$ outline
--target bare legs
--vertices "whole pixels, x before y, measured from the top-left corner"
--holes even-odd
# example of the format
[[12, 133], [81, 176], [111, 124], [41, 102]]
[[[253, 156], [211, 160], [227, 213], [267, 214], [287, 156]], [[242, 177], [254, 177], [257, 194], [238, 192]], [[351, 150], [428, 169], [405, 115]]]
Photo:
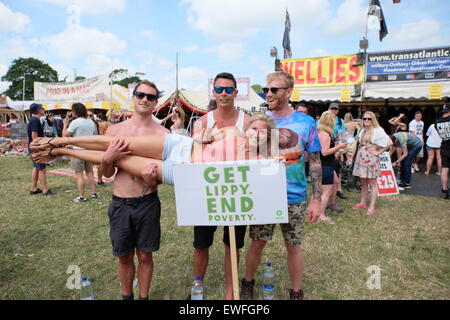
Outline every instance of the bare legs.
[[[145, 167], [150, 164], [154, 164], [158, 166], [157, 173], [157, 178], [159, 182], [162, 182], [162, 161], [138, 156], [130, 155], [132, 156], [127, 156], [116, 162], [115, 165], [121, 169], [133, 175], [138, 177], [142, 177], [142, 172]], [[100, 164], [103, 158], [105, 151], [83, 150], [64, 148], [57, 148], [52, 151], [52, 156], [60, 156], [65, 155], [70, 156], [96, 164]], [[105, 137], [103, 136], [97, 136], [100, 137]]]
[[[286, 247], [288, 256], [287, 257], [287, 261], [289, 273], [293, 290], [298, 291], [302, 289], [302, 284], [304, 268], [304, 259], [303, 252], [300, 246], [294, 246], [287, 242], [284, 243]], [[257, 269], [261, 262], [263, 250], [267, 242], [259, 240], [252, 240], [249, 248], [246, 255], [246, 268], [245, 281], [252, 281], [256, 273]]]
[[331, 198], [332, 194], [334, 191], [334, 185], [322, 185], [322, 195], [320, 205], [320, 210], [321, 214], [319, 218], [320, 221], [326, 221], [327, 219], [326, 214], [325, 216], [326, 209]]
[[[120, 138], [110, 136], [98, 136], [70, 137], [72, 138], [55, 138], [51, 140], [48, 138], [38, 138], [30, 144], [30, 148], [34, 151], [40, 151], [49, 149], [53, 146], [58, 147], [69, 145], [77, 146], [89, 150], [107, 151], [110, 143]], [[164, 147], [164, 143], [165, 135], [150, 135], [146, 136], [127, 137], [123, 138], [125, 144], [129, 144], [128, 149], [133, 155], [155, 159], [161, 159]]]
[[441, 158], [440, 149], [431, 149], [429, 150], [428, 151], [428, 159], [426, 165], [426, 170], [425, 174], [427, 175], [431, 173], [430, 172], [432, 168], [434, 160], [435, 156], [436, 157], [437, 165], [437, 172], [435, 172], [440, 174], [442, 169], [442, 163]]
[[46, 169], [40, 170], [35, 169], [37, 168], [33, 168], [32, 173], [32, 184], [31, 191], [33, 191], [33, 192], [38, 190], [38, 182], [40, 183], [43, 193], [45, 193], [49, 190], [48, 189], [46, 178]]
[[361, 199], [359, 204], [357, 205], [364, 206], [364, 208], [367, 204], [369, 192], [369, 184], [370, 186], [370, 198], [371, 196], [370, 204], [368, 209], [368, 213], [370, 211], [375, 211], [376, 199], [377, 201], [378, 193], [377, 184], [376, 179], [366, 178], [360, 178], [361, 184]]
[[[147, 253], [137, 250], [136, 253], [138, 260], [138, 266], [137, 271], [139, 283], [139, 298], [148, 298], [153, 272], [153, 264], [152, 253]], [[131, 296], [133, 293], [133, 283], [135, 276], [135, 271], [134, 252], [126, 256], [119, 258], [119, 263], [118, 268], [121, 286], [122, 294], [124, 296]]]

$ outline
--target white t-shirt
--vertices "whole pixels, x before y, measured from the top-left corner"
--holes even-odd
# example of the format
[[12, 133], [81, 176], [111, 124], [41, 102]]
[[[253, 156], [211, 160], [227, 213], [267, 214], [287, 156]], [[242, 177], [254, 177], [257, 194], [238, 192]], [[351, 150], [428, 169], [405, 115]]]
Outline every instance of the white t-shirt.
[[[73, 134], [73, 137], [88, 136], [97, 135], [97, 129], [95, 124], [93, 120], [88, 119], [79, 117], [79, 118], [74, 119], [70, 124], [67, 130]], [[76, 147], [72, 147], [75, 149], [81, 149], [83, 148]]]
[[414, 131], [416, 136], [422, 141], [423, 141], [424, 122], [422, 121], [416, 121], [415, 119], [411, 121], [409, 125], [409, 132]]
[[433, 123], [428, 129], [426, 134], [428, 137], [426, 144], [430, 147], [433, 148], [440, 148], [441, 146], [442, 140], [437, 131]]
[[383, 148], [387, 147], [388, 143], [388, 136], [385, 132], [383, 128], [379, 127], [380, 128], [374, 128], [371, 140], [371, 143]]

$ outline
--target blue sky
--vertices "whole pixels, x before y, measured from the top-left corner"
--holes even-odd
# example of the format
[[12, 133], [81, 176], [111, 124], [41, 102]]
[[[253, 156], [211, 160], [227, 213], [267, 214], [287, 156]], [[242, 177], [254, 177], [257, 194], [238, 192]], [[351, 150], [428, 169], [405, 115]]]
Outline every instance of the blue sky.
[[[33, 57], [43, 60], [58, 71], [60, 79], [73, 80], [75, 74], [88, 77], [109, 73], [112, 69], [125, 68], [132, 74], [143, 71], [149, 80], [155, 81], [163, 91], [172, 91], [175, 86], [175, 56], [179, 53], [180, 87], [193, 90], [207, 89], [208, 79], [223, 71], [231, 72], [237, 77], [251, 77], [253, 84], [264, 84], [265, 75], [273, 69], [274, 61], [269, 54], [270, 48], [276, 46], [281, 57], [286, 5], [289, 10], [292, 25], [291, 44], [294, 58], [356, 53], [359, 49], [358, 44], [365, 31], [365, 18], [368, 4], [367, 0], [189, 0], [156, 1], [151, 0], [0, 0], [0, 76], [4, 75], [13, 60], [19, 57]], [[381, 0], [389, 34], [383, 41], [379, 43], [377, 30], [369, 30], [370, 51], [377, 51], [450, 45], [450, 4], [448, 0], [402, 0], [400, 4], [393, 4], [391, 0]], [[8, 83], [0, 82], [0, 93], [8, 87]]]

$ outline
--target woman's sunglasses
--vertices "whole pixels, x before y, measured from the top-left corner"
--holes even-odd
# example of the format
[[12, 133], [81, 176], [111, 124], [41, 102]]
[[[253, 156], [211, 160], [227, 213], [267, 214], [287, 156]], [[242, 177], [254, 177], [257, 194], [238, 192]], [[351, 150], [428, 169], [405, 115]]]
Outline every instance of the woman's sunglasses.
[[287, 88], [278, 88], [274, 87], [270, 88], [265, 87], [261, 89], [266, 95], [270, 92], [269, 91], [273, 94], [277, 94], [278, 90], [285, 89], [289, 89]]
[[228, 87], [216, 86], [215, 85], [214, 90], [217, 94], [222, 94], [225, 89], [226, 94], [233, 94], [235, 90], [235, 88], [233, 87]]
[[370, 118], [363, 118], [363, 120], [373, 121], [372, 120], [374, 119]]
[[146, 97], [148, 101], [155, 101], [159, 98], [158, 97], [157, 95], [142, 93], [144, 92], [135, 92], [134, 95], [140, 100], [141, 100], [145, 97]]

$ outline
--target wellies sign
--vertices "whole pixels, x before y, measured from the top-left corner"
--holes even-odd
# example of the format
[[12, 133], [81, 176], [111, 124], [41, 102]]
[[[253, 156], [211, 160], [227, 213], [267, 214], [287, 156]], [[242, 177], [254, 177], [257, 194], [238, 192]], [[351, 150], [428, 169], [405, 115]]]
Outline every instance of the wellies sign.
[[269, 160], [190, 164], [175, 165], [174, 170], [175, 192], [178, 222], [179, 226], [227, 226], [284, 223], [288, 222], [286, 179], [284, 164]]

